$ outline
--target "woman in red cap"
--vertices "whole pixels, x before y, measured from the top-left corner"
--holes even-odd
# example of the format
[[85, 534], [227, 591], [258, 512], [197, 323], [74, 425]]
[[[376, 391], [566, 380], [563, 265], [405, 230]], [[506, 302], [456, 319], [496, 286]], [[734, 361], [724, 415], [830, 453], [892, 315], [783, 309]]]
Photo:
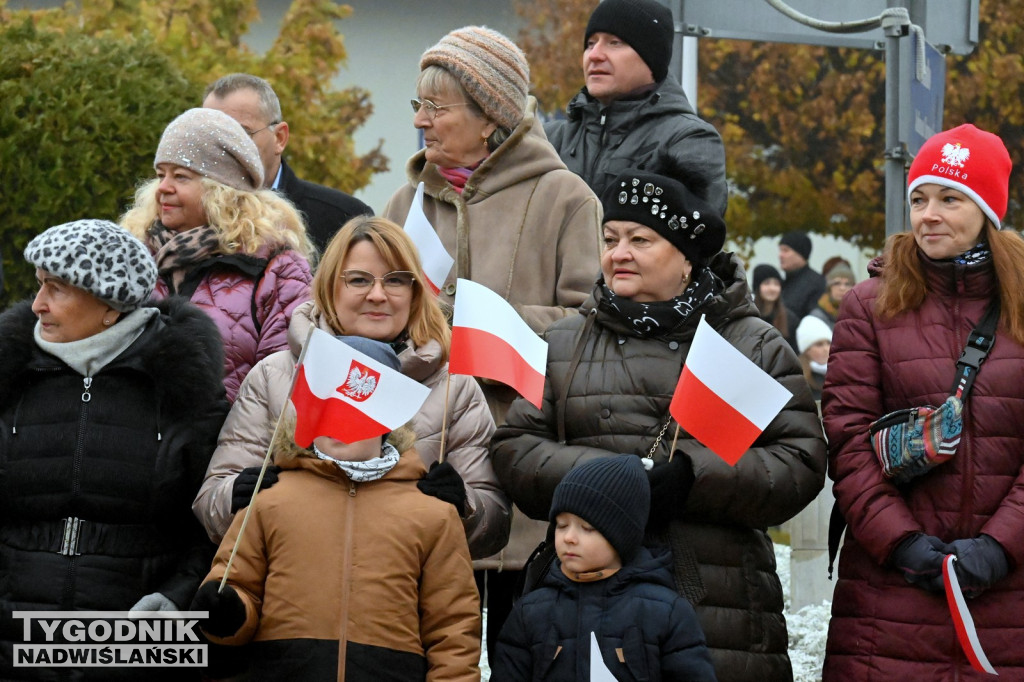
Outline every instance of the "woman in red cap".
[[[835, 328], [823, 398], [823, 417], [830, 448], [829, 465], [838, 506], [848, 522], [834, 598], [823, 675], [824, 680], [980, 680], [987, 674], [974, 670], [958, 637], [944, 591], [943, 565], [948, 555], [956, 555], [951, 565], [977, 629], [981, 650], [1003, 678], [1024, 679], [1024, 446], [1024, 383], [1019, 380], [1024, 354], [1024, 239], [1003, 226], [1012, 163], [1000, 137], [964, 124], [928, 139], [909, 169], [910, 231], [889, 237], [883, 256], [868, 266], [872, 276], [848, 293]], [[870, 437], [871, 424], [890, 411], [936, 405], [945, 417], [923, 436], [941, 435], [951, 458], [927, 455], [913, 472], [899, 469], [900, 458], [916, 460], [921, 451], [891, 447], [899, 438]], [[995, 339], [980, 369], [957, 363], [971, 332], [998, 314]], [[964, 393], [961, 377], [977, 378]]]

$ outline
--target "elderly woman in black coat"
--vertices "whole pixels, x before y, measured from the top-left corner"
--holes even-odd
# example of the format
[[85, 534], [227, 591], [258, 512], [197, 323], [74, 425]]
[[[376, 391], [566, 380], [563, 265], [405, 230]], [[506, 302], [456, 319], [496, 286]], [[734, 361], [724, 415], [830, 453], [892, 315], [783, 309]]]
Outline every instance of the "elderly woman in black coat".
[[[12, 611], [166, 611], [186, 609], [208, 567], [213, 548], [189, 507], [200, 484], [227, 408], [222, 380], [223, 354], [221, 338], [209, 316], [181, 299], [148, 304], [158, 272], [146, 246], [117, 225], [101, 220], [81, 220], [50, 228], [29, 242], [24, 258], [35, 267], [39, 288], [34, 300], [18, 303], [0, 315], [0, 679], [55, 679], [58, 671], [14, 666], [12, 646], [24, 642], [23, 621], [13, 619]], [[63, 679], [154, 679], [155, 668], [65, 668]]]
[[[549, 344], [544, 400], [540, 409], [517, 399], [491, 443], [497, 475], [517, 506], [533, 518], [546, 519], [555, 487], [566, 473], [583, 462], [610, 455], [643, 457], [649, 465], [652, 497], [647, 540], [668, 543], [672, 547], [676, 589], [695, 605], [719, 680], [763, 682], [792, 680], [781, 588], [767, 527], [791, 518], [818, 495], [824, 484], [826, 454], [821, 425], [795, 354], [776, 329], [759, 317], [738, 258], [722, 251], [726, 225], [705, 200], [674, 179], [641, 171], [626, 171], [604, 193], [602, 273], [580, 315], [555, 323], [546, 331]], [[675, 456], [669, 461], [673, 431], [670, 402], [701, 316], [727, 341], [793, 393], [793, 397], [733, 467], [687, 433], [681, 431]]]

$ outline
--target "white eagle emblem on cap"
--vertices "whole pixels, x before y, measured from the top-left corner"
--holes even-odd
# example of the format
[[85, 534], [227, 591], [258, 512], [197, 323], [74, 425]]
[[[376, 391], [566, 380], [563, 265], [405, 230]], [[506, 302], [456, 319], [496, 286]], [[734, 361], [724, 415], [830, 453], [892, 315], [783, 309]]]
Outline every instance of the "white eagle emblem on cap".
[[946, 143], [941, 150], [942, 157], [942, 161], [952, 167], [963, 167], [965, 161], [969, 159], [970, 153], [969, 148], [962, 147], [959, 142], [955, 144], [951, 143]]

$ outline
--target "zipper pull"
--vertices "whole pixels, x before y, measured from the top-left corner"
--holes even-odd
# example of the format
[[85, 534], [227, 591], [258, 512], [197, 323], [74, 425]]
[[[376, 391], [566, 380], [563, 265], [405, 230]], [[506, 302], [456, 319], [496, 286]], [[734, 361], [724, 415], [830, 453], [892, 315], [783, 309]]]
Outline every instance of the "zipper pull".
[[91, 397], [90, 390], [92, 382], [92, 377], [84, 377], [83, 380], [84, 390], [81, 399], [83, 403], [87, 403], [91, 401]]

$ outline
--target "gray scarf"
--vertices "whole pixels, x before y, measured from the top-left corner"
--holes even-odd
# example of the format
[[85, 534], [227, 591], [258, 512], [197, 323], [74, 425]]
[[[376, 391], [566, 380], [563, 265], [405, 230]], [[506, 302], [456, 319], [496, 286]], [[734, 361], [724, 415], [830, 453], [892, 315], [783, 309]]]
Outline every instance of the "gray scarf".
[[316, 456], [320, 459], [332, 462], [338, 466], [353, 482], [367, 482], [377, 480], [386, 475], [398, 462], [400, 456], [396, 448], [388, 443], [383, 443], [381, 456], [364, 461], [345, 461], [336, 459], [323, 453], [314, 445], [313, 450]]
[[34, 330], [34, 340], [42, 350], [56, 357], [83, 376], [92, 377], [129, 347], [141, 334], [151, 319], [160, 313], [156, 308], [142, 307], [124, 315], [112, 326], [98, 333], [77, 341], [58, 343], [47, 341], [41, 338], [41, 324], [37, 321]]

